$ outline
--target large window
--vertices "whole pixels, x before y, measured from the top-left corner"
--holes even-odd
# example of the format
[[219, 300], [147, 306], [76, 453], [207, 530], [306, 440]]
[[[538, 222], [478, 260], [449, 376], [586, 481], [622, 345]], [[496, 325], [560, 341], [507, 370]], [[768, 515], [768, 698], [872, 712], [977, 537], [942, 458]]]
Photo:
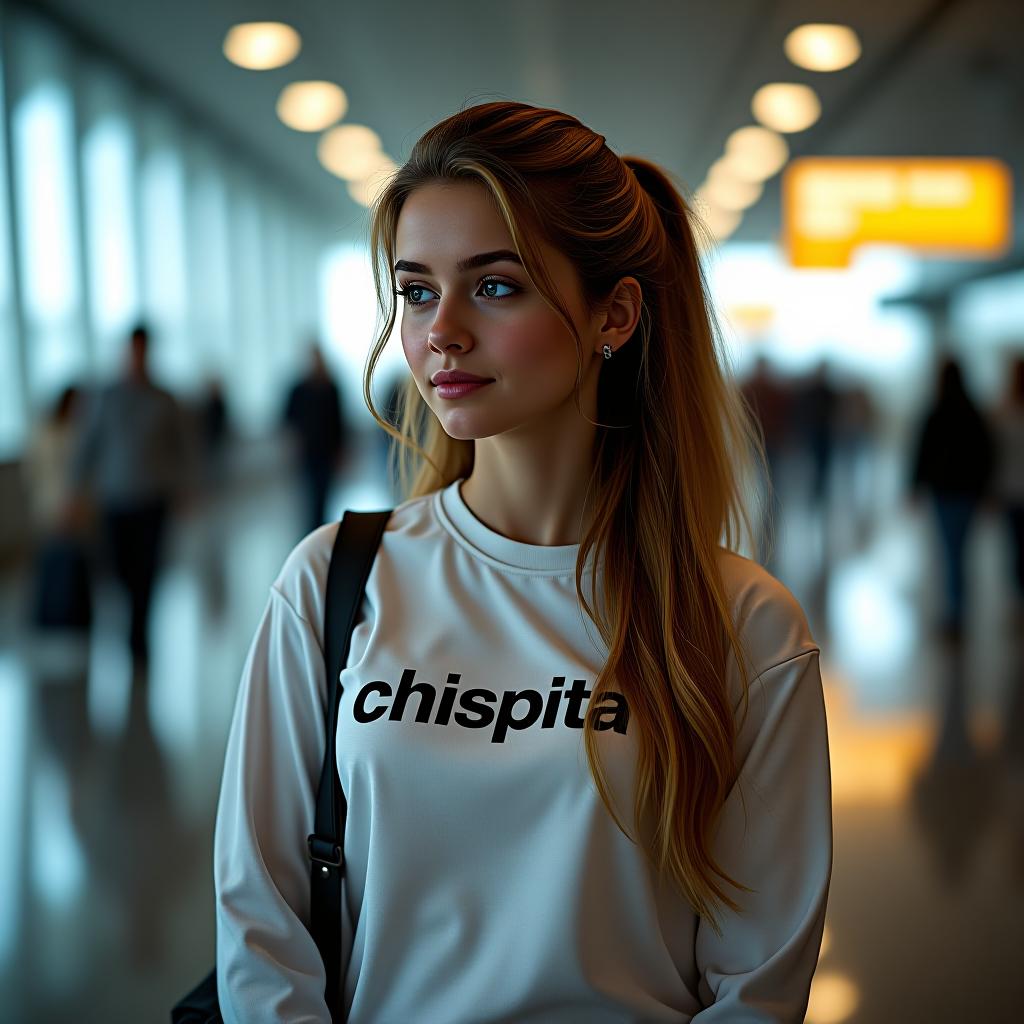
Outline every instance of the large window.
[[236, 348], [245, 352], [245, 357], [236, 361], [233, 377], [237, 393], [241, 425], [247, 432], [259, 432], [274, 420], [278, 401], [275, 382], [270, 379], [269, 343], [267, 318], [268, 302], [265, 288], [264, 233], [259, 202], [251, 181], [237, 172], [232, 178], [231, 224], [236, 310]]
[[[327, 251], [322, 259], [320, 269], [321, 318], [326, 327], [326, 341], [334, 357], [335, 364], [341, 368], [347, 408], [354, 418], [371, 418], [362, 397], [362, 378], [366, 360], [381, 326], [370, 260], [365, 247], [349, 243], [336, 246]], [[409, 372], [400, 343], [400, 323], [398, 319], [374, 373], [375, 399], [379, 407], [391, 383]]]
[[[9, 185], [6, 172], [7, 163], [3, 133], [0, 131], [0, 460], [6, 460], [16, 455], [22, 448], [25, 440], [27, 415], [18, 345], [18, 330], [16, 318], [10, 221], [8, 207]], [[3, 95], [0, 91], [0, 110], [4, 109]]]
[[195, 145], [190, 152], [187, 231], [189, 248], [187, 266], [190, 303], [190, 327], [204, 377], [223, 377], [229, 374], [234, 331], [231, 302], [231, 278], [233, 270], [230, 260], [227, 192], [222, 170], [216, 154], [207, 146]]
[[82, 143], [83, 196], [85, 208], [87, 273], [95, 350], [95, 366], [105, 376], [112, 373], [121, 360], [126, 334], [140, 313], [136, 233], [134, 229], [133, 189], [135, 157], [135, 140], [131, 122], [121, 104], [125, 89], [109, 72], [97, 71], [88, 77], [83, 105], [87, 122]]
[[1024, 356], [1024, 271], [1017, 271], [978, 281], [959, 290], [951, 306], [950, 315], [951, 332], [961, 353], [974, 371], [969, 382], [976, 390], [977, 397], [988, 405], [996, 405], [1006, 397], [1010, 382], [1011, 360]]
[[140, 205], [143, 245], [144, 310], [153, 332], [153, 359], [155, 370], [167, 383], [178, 388], [194, 386], [198, 375], [193, 341], [188, 332], [188, 301], [185, 262], [185, 186], [184, 163], [174, 123], [156, 108], [146, 109], [143, 128], [144, 152], [140, 166]]
[[264, 214], [264, 264], [268, 302], [268, 327], [271, 373], [279, 388], [290, 379], [296, 368], [296, 356], [309, 341], [294, 325], [288, 291], [288, 235], [286, 219], [277, 203], [268, 200]]
[[177, 392], [194, 392], [209, 376], [222, 378], [233, 417], [246, 433], [259, 433], [275, 425], [283, 391], [317, 325], [316, 273], [321, 230], [281, 183], [270, 180], [248, 155], [228, 151], [215, 131], [182, 114], [173, 97], [158, 96], [115, 63], [94, 53], [62, 32], [59, 22], [18, 5], [4, 16], [0, 45], [8, 94], [0, 94], [0, 115], [8, 120], [0, 144], [0, 459], [16, 458], [24, 448], [32, 420], [48, 408], [65, 385], [106, 380], [119, 371], [130, 326], [141, 320], [152, 326], [154, 375]]
[[64, 75], [70, 61], [60, 40], [33, 23], [17, 23], [10, 51], [14, 58], [13, 76], [17, 90], [11, 106], [14, 181], [16, 201], [29, 389], [33, 407], [49, 402], [64, 384], [86, 377], [88, 364], [81, 310], [79, 239], [74, 174], [74, 138], [70, 89]]

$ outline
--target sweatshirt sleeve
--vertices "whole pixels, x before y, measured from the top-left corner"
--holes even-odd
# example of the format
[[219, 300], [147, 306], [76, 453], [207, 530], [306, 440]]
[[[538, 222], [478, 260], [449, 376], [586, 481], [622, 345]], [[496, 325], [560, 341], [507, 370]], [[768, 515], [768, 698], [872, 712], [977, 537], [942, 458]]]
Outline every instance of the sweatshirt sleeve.
[[829, 749], [818, 651], [812, 648], [761, 672], [750, 684], [749, 714], [742, 720], [737, 748], [741, 757], [738, 778], [725, 803], [715, 839], [714, 855], [724, 873], [756, 891], [751, 894], [721, 883], [743, 911], [738, 915], [723, 907], [718, 910], [721, 938], [702, 918], [697, 929], [696, 954], [701, 1002], [707, 1007], [693, 1017], [694, 1024], [766, 1024], [803, 1022], [822, 938], [832, 866], [833, 841]]
[[315, 631], [274, 585], [244, 667], [228, 739], [215, 831], [214, 858], [217, 928], [217, 979], [221, 1012], [226, 1024], [288, 1021], [297, 1024], [331, 1024], [324, 996], [325, 976], [321, 956], [309, 931], [310, 871], [305, 842], [313, 828], [315, 792], [323, 759], [325, 682], [322, 655]]

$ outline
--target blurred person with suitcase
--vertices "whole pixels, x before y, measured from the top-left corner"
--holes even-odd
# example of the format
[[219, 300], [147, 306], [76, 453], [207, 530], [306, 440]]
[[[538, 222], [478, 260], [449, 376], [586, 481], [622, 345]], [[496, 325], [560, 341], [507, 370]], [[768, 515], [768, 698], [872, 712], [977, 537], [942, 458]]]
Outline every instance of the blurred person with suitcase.
[[31, 621], [33, 626], [50, 634], [49, 643], [55, 630], [77, 635], [87, 632], [92, 622], [91, 569], [88, 548], [89, 523], [83, 507], [80, 516], [70, 517], [65, 514], [69, 500], [70, 466], [81, 413], [82, 397], [78, 386], [69, 385], [64, 388], [52, 409], [39, 425], [28, 446], [23, 464], [36, 542], [33, 594], [31, 604]]

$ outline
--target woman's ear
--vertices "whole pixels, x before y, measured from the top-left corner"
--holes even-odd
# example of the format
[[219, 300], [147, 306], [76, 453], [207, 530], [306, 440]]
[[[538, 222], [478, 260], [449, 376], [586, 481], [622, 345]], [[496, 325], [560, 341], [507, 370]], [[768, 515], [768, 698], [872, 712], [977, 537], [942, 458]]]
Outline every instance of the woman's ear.
[[616, 284], [609, 297], [601, 306], [601, 314], [595, 352], [600, 353], [605, 345], [609, 345], [614, 353], [633, 336], [638, 324], [643, 303], [642, 289], [635, 277], [624, 277]]

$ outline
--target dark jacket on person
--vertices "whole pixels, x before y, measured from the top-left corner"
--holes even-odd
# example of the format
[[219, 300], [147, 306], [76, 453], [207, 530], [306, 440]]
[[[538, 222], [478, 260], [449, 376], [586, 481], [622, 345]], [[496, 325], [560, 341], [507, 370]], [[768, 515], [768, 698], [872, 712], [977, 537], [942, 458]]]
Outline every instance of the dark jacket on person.
[[912, 487], [915, 492], [923, 488], [938, 494], [980, 498], [988, 491], [995, 465], [995, 445], [992, 433], [983, 416], [970, 400], [961, 396], [952, 395], [939, 401], [927, 415], [922, 426], [913, 462]]
[[311, 376], [302, 380], [293, 387], [288, 397], [284, 419], [298, 437], [302, 458], [308, 462], [330, 462], [341, 454], [344, 439], [338, 387], [329, 379], [320, 379]]

